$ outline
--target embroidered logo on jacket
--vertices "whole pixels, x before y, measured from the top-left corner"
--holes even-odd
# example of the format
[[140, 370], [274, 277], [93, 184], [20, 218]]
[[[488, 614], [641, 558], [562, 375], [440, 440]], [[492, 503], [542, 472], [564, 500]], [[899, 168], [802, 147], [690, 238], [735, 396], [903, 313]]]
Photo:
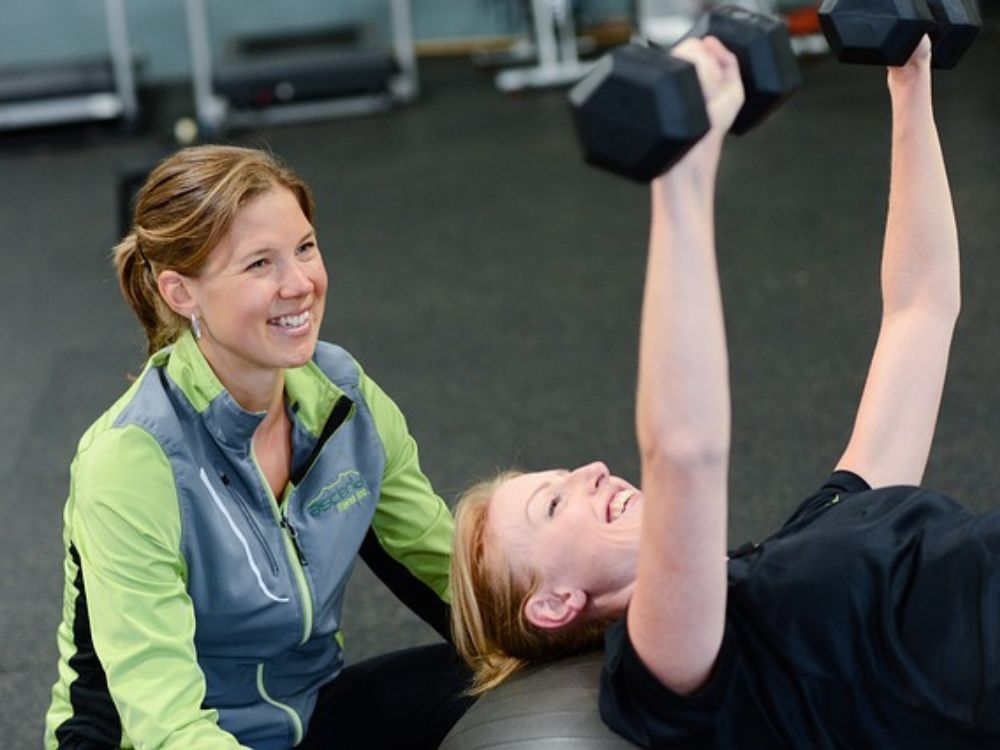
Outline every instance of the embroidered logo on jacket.
[[324, 486], [319, 492], [317, 496], [306, 503], [306, 510], [313, 518], [321, 515], [334, 508], [339, 512], [343, 512], [369, 496], [370, 491], [362, 475], [356, 470], [347, 470], [339, 474], [335, 481]]

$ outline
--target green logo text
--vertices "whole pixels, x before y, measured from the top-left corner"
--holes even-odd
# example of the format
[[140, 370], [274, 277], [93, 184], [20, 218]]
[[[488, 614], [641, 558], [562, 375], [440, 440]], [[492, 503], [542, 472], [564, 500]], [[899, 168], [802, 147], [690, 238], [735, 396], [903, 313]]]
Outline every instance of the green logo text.
[[370, 495], [369, 489], [362, 475], [356, 470], [349, 470], [340, 473], [334, 482], [324, 486], [319, 492], [317, 496], [306, 504], [306, 510], [313, 518], [321, 515], [334, 508], [339, 512], [343, 512]]

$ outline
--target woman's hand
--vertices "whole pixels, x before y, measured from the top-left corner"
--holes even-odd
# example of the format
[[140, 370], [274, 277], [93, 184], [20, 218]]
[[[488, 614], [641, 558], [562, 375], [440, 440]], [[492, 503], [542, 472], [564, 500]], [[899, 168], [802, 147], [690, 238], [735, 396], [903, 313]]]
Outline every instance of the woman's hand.
[[670, 170], [662, 176], [660, 181], [673, 182], [695, 179], [695, 184], [707, 190], [712, 188], [723, 141], [745, 100], [745, 95], [737, 59], [719, 40], [713, 37], [701, 39], [693, 38], [684, 41], [675, 47], [671, 54], [694, 65], [705, 102], [711, 125], [710, 131]]
[[743, 104], [745, 97], [737, 59], [717, 38], [709, 36], [703, 39], [688, 39], [678, 45], [672, 52], [673, 56], [686, 60], [695, 66], [712, 127], [710, 133], [705, 137], [717, 136], [719, 140], [727, 133]]
[[924, 81], [929, 82], [932, 53], [931, 43], [929, 37], [925, 35], [905, 65], [888, 67], [888, 82], [890, 89], [902, 86], [907, 86]]

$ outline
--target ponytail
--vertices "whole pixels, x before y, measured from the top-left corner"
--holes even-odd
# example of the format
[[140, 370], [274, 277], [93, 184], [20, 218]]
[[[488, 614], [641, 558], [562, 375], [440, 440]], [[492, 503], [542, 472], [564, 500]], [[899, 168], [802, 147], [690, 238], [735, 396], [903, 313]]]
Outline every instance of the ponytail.
[[113, 250], [113, 259], [121, 292], [143, 329], [147, 342], [147, 353], [151, 355], [176, 339], [184, 325], [169, 325], [171, 318], [181, 318], [163, 302], [158, 289], [155, 274], [151, 264], [142, 254], [136, 233], [131, 231]]

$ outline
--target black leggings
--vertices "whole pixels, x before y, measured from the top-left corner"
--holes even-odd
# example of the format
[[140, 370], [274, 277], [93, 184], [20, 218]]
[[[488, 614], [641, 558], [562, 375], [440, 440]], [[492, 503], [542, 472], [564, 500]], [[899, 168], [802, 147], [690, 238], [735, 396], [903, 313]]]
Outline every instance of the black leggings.
[[460, 695], [469, 683], [470, 672], [460, 661], [449, 644], [436, 644], [385, 654], [345, 668], [338, 677], [321, 689], [305, 738], [297, 748], [308, 750], [348, 750], [352, 748], [405, 748], [412, 750], [436, 748], [474, 699]]

